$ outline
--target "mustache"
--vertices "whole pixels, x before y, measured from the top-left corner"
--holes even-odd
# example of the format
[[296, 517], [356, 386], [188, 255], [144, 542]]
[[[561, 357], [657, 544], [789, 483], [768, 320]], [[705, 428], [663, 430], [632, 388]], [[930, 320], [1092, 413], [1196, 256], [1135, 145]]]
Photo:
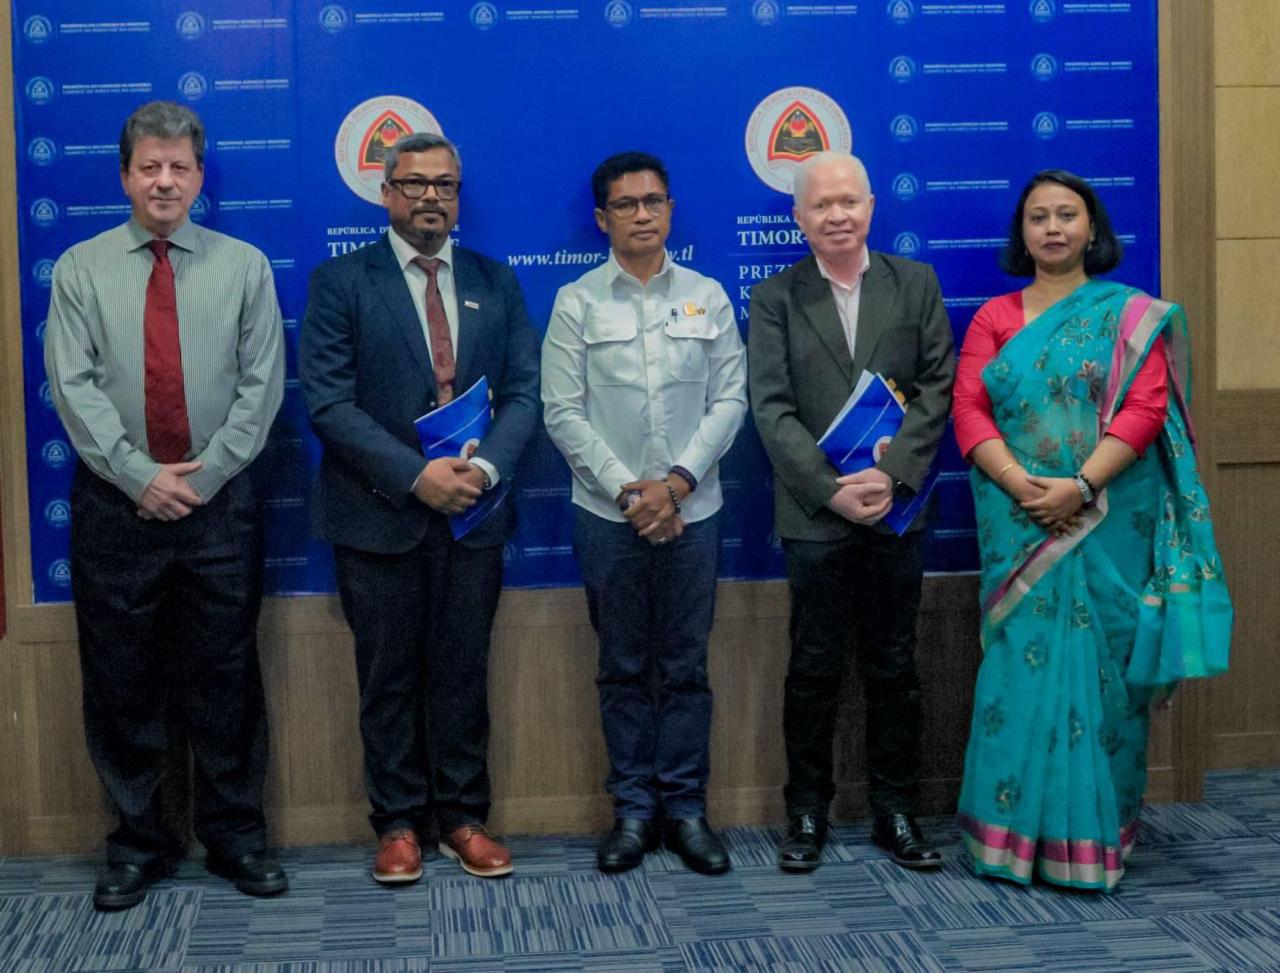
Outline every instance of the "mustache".
[[436, 204], [415, 206], [411, 212], [411, 215], [418, 215], [422, 213], [431, 213], [439, 215], [444, 215], [444, 209]]

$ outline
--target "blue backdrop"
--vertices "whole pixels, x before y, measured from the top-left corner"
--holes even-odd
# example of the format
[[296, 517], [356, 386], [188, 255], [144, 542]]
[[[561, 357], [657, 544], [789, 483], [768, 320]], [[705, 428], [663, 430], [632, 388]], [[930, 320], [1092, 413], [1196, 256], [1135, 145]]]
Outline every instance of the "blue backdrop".
[[[20, 241], [31, 536], [36, 601], [69, 599], [67, 496], [74, 457], [47, 394], [41, 347], [52, 263], [67, 246], [125, 220], [130, 210], [118, 184], [117, 138], [123, 118], [141, 102], [161, 98], [187, 102], [203, 116], [210, 137], [205, 186], [192, 217], [260, 247], [273, 262], [286, 328], [290, 370], [285, 402], [263, 461], [270, 466], [268, 590], [279, 593], [332, 591], [331, 554], [308, 535], [308, 494], [318, 455], [296, 379], [294, 354], [310, 270], [330, 256], [374, 241], [387, 225], [376, 200], [378, 147], [406, 128], [439, 128], [461, 147], [465, 183], [458, 239], [513, 266], [523, 285], [532, 320], [542, 329], [557, 288], [604, 258], [605, 241], [594, 225], [588, 181], [596, 162], [617, 150], [642, 148], [666, 159], [678, 203], [669, 245], [681, 261], [720, 280], [736, 304], [745, 334], [749, 285], [807, 252], [790, 216], [790, 167], [815, 147], [853, 148], [868, 164], [877, 198], [871, 244], [936, 266], [959, 341], [976, 306], [1015, 285], [995, 265], [1020, 185], [1038, 168], [1062, 165], [1090, 178], [1108, 204], [1128, 253], [1119, 276], [1152, 292], [1158, 288], [1158, 158], [1155, 0], [1099, 2], [1076, 0], [790, 2], [786, 0], [526, 0], [470, 3], [465, 0], [112, 0], [16, 0], [13, 6]], [[517, 484], [520, 530], [507, 547], [507, 583], [523, 587], [577, 582], [569, 535], [568, 469], [541, 435]], [[780, 549], [772, 533], [771, 472], [750, 422], [725, 460], [724, 577], [779, 577]], [[927, 565], [934, 571], [977, 567], [965, 468], [948, 436]]]

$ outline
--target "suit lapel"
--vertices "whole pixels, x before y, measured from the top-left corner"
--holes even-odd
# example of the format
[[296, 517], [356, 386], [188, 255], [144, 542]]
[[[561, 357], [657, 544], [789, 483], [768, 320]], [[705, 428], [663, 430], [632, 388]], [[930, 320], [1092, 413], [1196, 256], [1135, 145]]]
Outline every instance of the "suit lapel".
[[419, 317], [402, 271], [397, 262], [389, 241], [385, 238], [365, 250], [369, 255], [368, 270], [375, 287], [388, 309], [387, 321], [390, 327], [400, 332], [407, 345], [418, 368], [427, 378], [433, 391], [435, 386], [435, 377], [430, 355]]
[[852, 373], [858, 375], [869, 366], [878, 343], [891, 317], [897, 295], [892, 276], [887, 263], [877, 254], [872, 251], [870, 265], [863, 280], [861, 289], [854, 356], [851, 367]]
[[823, 278], [817, 267], [815, 258], [809, 256], [797, 274], [796, 296], [799, 306], [826, 349], [841, 370], [846, 381], [852, 388], [853, 364], [848, 347], [848, 343], [828, 281]]
[[455, 351], [455, 395], [466, 391], [478, 377], [473, 378], [470, 373], [476, 350], [481, 338], [480, 331], [483, 324], [486, 299], [491, 296], [483, 288], [482, 281], [469, 253], [455, 245], [453, 252], [453, 273], [458, 315], [457, 344]]

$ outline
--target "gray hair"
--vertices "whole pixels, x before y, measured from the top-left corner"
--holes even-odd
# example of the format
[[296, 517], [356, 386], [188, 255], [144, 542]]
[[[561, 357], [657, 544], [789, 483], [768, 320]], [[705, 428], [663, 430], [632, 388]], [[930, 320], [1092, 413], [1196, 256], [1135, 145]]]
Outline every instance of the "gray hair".
[[872, 192], [868, 171], [861, 159], [849, 153], [830, 151], [824, 151], [813, 154], [794, 170], [793, 189], [793, 201], [797, 206], [802, 205], [809, 175], [816, 169], [824, 166], [838, 164], [851, 164], [865, 187], [869, 196]]
[[198, 115], [188, 107], [169, 101], [154, 101], [138, 107], [126, 120], [121, 132], [119, 146], [121, 170], [127, 170], [131, 162], [133, 149], [138, 139], [149, 137], [168, 139], [190, 138], [197, 165], [202, 168], [206, 142], [204, 125]]
[[462, 163], [457, 147], [447, 138], [441, 134], [425, 132], [417, 132], [399, 138], [386, 152], [384, 160], [384, 182], [391, 179], [400, 155], [407, 153], [420, 153], [443, 147], [448, 150], [457, 165], [459, 176], [461, 176]]

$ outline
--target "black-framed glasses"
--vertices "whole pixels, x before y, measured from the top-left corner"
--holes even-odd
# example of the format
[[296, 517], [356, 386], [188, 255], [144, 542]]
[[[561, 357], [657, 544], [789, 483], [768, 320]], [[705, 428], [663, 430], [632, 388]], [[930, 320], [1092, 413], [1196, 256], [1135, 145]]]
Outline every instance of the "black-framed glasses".
[[607, 201], [605, 205], [617, 217], [625, 219], [635, 216], [638, 211], [640, 204], [644, 206], [647, 212], [653, 215], [660, 215], [670, 204], [673, 198], [669, 195], [653, 193], [640, 198], [630, 197], [621, 197], [617, 199]]
[[420, 199], [424, 197], [429, 187], [434, 188], [438, 199], [448, 201], [457, 199], [461, 184], [460, 180], [449, 178], [430, 180], [414, 178], [388, 180], [388, 184], [396, 189], [408, 199]]

